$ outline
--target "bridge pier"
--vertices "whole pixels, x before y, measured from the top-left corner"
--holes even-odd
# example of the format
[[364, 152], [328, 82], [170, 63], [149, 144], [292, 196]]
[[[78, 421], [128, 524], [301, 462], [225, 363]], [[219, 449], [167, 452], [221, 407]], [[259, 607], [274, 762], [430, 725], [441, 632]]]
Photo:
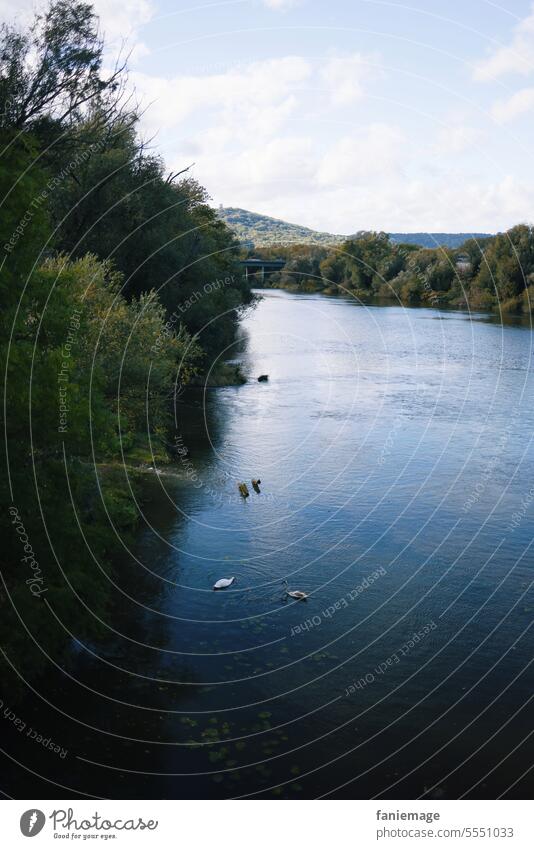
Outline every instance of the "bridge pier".
[[263, 260], [255, 258], [241, 261], [241, 265], [244, 266], [245, 277], [248, 281], [250, 275], [254, 275], [256, 279], [263, 287], [266, 277], [270, 274], [281, 270], [285, 264], [285, 260]]

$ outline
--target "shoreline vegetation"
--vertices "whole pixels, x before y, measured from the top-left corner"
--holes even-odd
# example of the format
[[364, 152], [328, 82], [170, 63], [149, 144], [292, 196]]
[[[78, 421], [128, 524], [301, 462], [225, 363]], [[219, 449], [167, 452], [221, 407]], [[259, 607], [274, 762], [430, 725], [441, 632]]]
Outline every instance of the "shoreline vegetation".
[[444, 246], [427, 248], [408, 243], [394, 243], [384, 232], [368, 232], [349, 239], [338, 247], [301, 244], [242, 248], [242, 259], [254, 257], [267, 260], [284, 259], [286, 263], [283, 269], [269, 275], [261, 285], [265, 288], [279, 288], [295, 292], [318, 293], [327, 295], [348, 294], [365, 303], [374, 300], [400, 304], [439, 307], [448, 306], [472, 310], [487, 310], [504, 313], [528, 315], [534, 313], [534, 227], [520, 223], [504, 233], [478, 240], [470, 239], [456, 249]]
[[[0, 335], [6, 399], [5, 446], [1, 483], [2, 525], [5, 541], [0, 640], [14, 671], [8, 684], [19, 693], [47, 669], [47, 656], [58, 662], [69, 653], [72, 632], [82, 643], [105, 633], [106, 614], [114, 603], [113, 583], [117, 563], [132, 540], [139, 518], [140, 474], [144, 466], [170, 462], [175, 412], [187, 387], [197, 384], [228, 385], [245, 380], [237, 366], [219, 360], [234, 342], [241, 314], [255, 301], [239, 264], [240, 247], [231, 230], [218, 218], [205, 189], [191, 176], [189, 167], [169, 173], [162, 159], [139, 134], [139, 111], [128, 88], [126, 66], [119, 63], [111, 73], [93, 6], [80, 0], [53, 0], [26, 30], [4, 24], [0, 29], [0, 141], [2, 296]], [[39, 577], [41, 593], [30, 592], [28, 583], [30, 567]]]

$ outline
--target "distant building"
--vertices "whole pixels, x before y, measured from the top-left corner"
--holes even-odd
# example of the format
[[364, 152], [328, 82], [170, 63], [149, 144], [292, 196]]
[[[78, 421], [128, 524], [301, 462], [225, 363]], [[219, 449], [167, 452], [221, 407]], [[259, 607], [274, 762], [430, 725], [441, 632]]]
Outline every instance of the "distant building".
[[466, 272], [470, 271], [471, 267], [471, 262], [469, 257], [466, 253], [461, 253], [456, 256], [455, 262], [457, 270], [462, 272]]

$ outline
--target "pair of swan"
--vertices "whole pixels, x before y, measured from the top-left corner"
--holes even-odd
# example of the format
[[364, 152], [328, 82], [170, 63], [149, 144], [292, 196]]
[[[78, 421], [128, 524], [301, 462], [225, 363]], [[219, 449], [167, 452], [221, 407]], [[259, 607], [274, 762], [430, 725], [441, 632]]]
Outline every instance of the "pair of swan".
[[[296, 590], [291, 590], [287, 589], [288, 585], [287, 579], [282, 582], [286, 585], [286, 594], [290, 597], [296, 600], [305, 600], [308, 598], [308, 594], [302, 591]], [[217, 590], [226, 588], [232, 585], [235, 580], [235, 576], [219, 579], [213, 586], [213, 590]]]

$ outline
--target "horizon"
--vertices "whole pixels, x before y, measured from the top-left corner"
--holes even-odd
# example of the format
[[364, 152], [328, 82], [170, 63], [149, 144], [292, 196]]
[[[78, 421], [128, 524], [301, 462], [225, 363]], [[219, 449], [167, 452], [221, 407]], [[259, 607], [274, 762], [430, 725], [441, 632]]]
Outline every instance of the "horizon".
[[[321, 230], [316, 227], [301, 224], [294, 221], [290, 221], [268, 213], [259, 213], [254, 210], [236, 206], [226, 206], [221, 203], [216, 205], [218, 210], [235, 210], [259, 216], [283, 223], [287, 225], [305, 228], [317, 233], [323, 233], [330, 235], [344, 237], [350, 237], [360, 233], [371, 232], [370, 229], [353, 230], [346, 233], [342, 232], [337, 233]], [[398, 230], [394, 231], [381, 228], [377, 228], [376, 232], [384, 232], [388, 234], [403, 234], [410, 235], [425, 234], [429, 236], [436, 235], [457, 235], [488, 236], [495, 236], [504, 231], [500, 231], [488, 232], [480, 230], [455, 230], [447, 231], [443, 230], [437, 231], [415, 230]], [[516, 222], [520, 224], [527, 222]]]

